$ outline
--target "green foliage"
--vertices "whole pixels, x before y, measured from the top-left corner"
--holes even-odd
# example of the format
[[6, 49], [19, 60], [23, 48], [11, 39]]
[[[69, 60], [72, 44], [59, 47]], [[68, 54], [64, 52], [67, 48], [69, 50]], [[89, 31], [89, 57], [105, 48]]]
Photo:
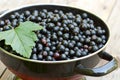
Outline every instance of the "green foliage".
[[37, 35], [32, 31], [41, 30], [43, 27], [38, 24], [28, 21], [25, 22], [21, 23], [20, 24], [20, 25], [14, 29], [12, 28], [11, 30], [0, 32], [0, 40], [5, 40], [5, 44], [8, 45], [10, 45], [12, 48], [14, 50], [19, 54], [25, 57], [29, 58], [31, 55], [32, 49], [35, 45], [35, 41], [39, 38], [37, 38]]

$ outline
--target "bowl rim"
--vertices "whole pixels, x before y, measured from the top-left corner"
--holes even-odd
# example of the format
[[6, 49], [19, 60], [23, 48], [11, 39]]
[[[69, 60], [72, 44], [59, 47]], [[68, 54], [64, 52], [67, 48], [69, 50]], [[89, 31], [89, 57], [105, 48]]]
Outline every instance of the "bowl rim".
[[87, 55], [79, 58], [67, 60], [53, 61], [41, 61], [37, 60], [29, 59], [19, 56], [16, 55], [11, 53], [0, 47], [0, 50], [7, 54], [8, 55], [21, 60], [31, 62], [39, 63], [52, 64], [64, 63], [73, 62], [81, 60], [88, 58], [97, 54], [103, 50], [104, 50], [106, 46], [107, 46], [109, 42], [111, 37], [110, 36], [110, 30], [106, 21], [106, 24], [105, 21], [101, 19], [101, 18], [94, 14], [85, 10], [81, 9], [80, 8], [67, 5], [61, 4], [46, 4], [42, 3], [44, 4], [31, 4], [22, 6], [12, 9], [9, 10], [0, 15], [0, 19], [1, 18], [9, 13], [20, 9], [27, 8], [27, 7], [30, 8], [28, 7], [39, 6], [51, 6], [66, 7], [71, 8], [78, 9], [82, 11], [86, 12], [94, 16], [104, 23], [106, 26], [108, 30], [108, 39], [105, 45], [101, 48], [93, 53]]

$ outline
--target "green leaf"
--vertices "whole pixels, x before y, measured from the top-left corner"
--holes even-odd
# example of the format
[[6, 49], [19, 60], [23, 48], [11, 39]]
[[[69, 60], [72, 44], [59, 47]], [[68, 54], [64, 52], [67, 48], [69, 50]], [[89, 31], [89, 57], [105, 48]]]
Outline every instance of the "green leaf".
[[32, 49], [35, 45], [35, 41], [38, 39], [36, 35], [33, 31], [37, 30], [41, 30], [43, 27], [38, 24], [28, 21], [21, 23], [20, 24], [20, 25], [14, 29], [13, 29], [6, 31], [0, 32], [0, 40], [5, 40], [5, 44], [8, 45], [10, 45], [12, 48], [14, 50], [21, 55], [28, 58], [31, 56]]

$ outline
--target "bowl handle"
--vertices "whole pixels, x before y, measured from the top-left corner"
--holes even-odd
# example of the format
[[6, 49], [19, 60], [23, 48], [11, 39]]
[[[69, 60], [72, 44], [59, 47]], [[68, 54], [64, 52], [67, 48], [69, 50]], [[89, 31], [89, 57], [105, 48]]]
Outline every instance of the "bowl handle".
[[102, 66], [96, 68], [90, 69], [92, 68], [86, 68], [82, 65], [80, 64], [76, 66], [75, 71], [76, 72], [80, 74], [91, 76], [102, 76], [107, 74], [111, 72], [117, 68], [118, 66], [117, 60], [112, 56], [106, 52], [103, 52], [98, 54], [100, 58], [104, 59], [105, 60], [110, 61], [108, 63]]

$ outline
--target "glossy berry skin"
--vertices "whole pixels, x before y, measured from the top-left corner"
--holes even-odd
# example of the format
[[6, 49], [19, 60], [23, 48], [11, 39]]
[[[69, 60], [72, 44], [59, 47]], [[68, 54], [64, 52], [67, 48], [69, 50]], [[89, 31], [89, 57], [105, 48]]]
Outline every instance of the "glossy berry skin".
[[55, 28], [54, 26], [54, 30], [56, 33], [59, 29], [59, 27], [57, 25]]
[[56, 50], [56, 47], [55, 46], [51, 46], [51, 50], [54, 51]]
[[43, 59], [43, 55], [42, 54], [38, 54], [38, 60], [42, 60]]
[[0, 27], [4, 26], [5, 24], [5, 22], [4, 21], [0, 21]]
[[35, 60], [37, 60], [38, 59], [36, 54], [34, 53], [31, 58]]
[[75, 54], [77, 56], [75, 57], [80, 57], [82, 55], [80, 50], [77, 50]]
[[80, 29], [79, 31], [79, 27], [75, 27], [73, 30], [73, 33], [79, 33]]
[[69, 50], [69, 48], [65, 48], [65, 51], [68, 52]]
[[78, 36], [74, 36], [74, 41], [79, 41], [79, 37]]
[[96, 45], [92, 47], [93, 52], [94, 51], [97, 51], [98, 49], [98, 47]]
[[25, 11], [24, 13], [26, 17], [30, 16], [31, 15], [30, 11]]
[[76, 53], [72, 50], [70, 50], [70, 54], [69, 52], [70, 56], [74, 56], [75, 54]]
[[48, 54], [49, 56], [53, 56], [55, 54], [51, 51], [49, 51]]
[[47, 57], [48, 53], [45, 51], [41, 54], [45, 57]]
[[33, 53], [37, 53], [37, 48], [35, 46], [33, 49]]
[[16, 18], [16, 16], [14, 15], [10, 15], [10, 18], [11, 20]]
[[48, 61], [52, 61], [52, 57], [51, 56], [47, 56], [46, 60]]
[[69, 33], [68, 35], [67, 33], [63, 35], [63, 38], [67, 40], [68, 38], [69, 40]]
[[45, 47], [45, 51], [49, 52], [50, 50], [50, 48], [49, 47]]
[[55, 59], [59, 59], [60, 57], [60, 55], [57, 51], [55, 54], [54, 52], [54, 57]]
[[42, 51], [43, 49], [43, 45], [42, 44], [38, 44], [38, 49], [37, 47], [38, 51]]
[[2, 29], [6, 30], [10, 30], [11, 29], [10, 26], [4, 26], [4, 28]]
[[74, 44], [70, 43], [68, 44], [69, 48], [74, 48]]
[[65, 40], [61, 43], [65, 46], [68, 46], [68, 42], [69, 41]]
[[80, 53], [83, 55], [81, 56], [86, 56], [87, 54], [88, 53], [84, 51]]
[[66, 54], [61, 54], [61, 58], [62, 60], [66, 60], [67, 58]]
[[102, 41], [102, 39], [98, 37], [96, 41], [97, 43], [101, 43]]
[[30, 21], [35, 21], [36, 17], [35, 16], [31, 16], [30, 19]]
[[62, 36], [64, 34], [60, 31], [58, 31], [57, 35], [60, 36]]
[[58, 46], [58, 48], [60, 51], [64, 51], [65, 49], [66, 48], [62, 45]]
[[88, 17], [87, 13], [83, 13], [82, 16], [83, 18], [87, 18]]
[[91, 36], [91, 32], [88, 30], [86, 30], [85, 35], [89, 36], [90, 34]]
[[82, 48], [82, 43], [79, 42], [75, 45], [80, 48], [81, 46]]

